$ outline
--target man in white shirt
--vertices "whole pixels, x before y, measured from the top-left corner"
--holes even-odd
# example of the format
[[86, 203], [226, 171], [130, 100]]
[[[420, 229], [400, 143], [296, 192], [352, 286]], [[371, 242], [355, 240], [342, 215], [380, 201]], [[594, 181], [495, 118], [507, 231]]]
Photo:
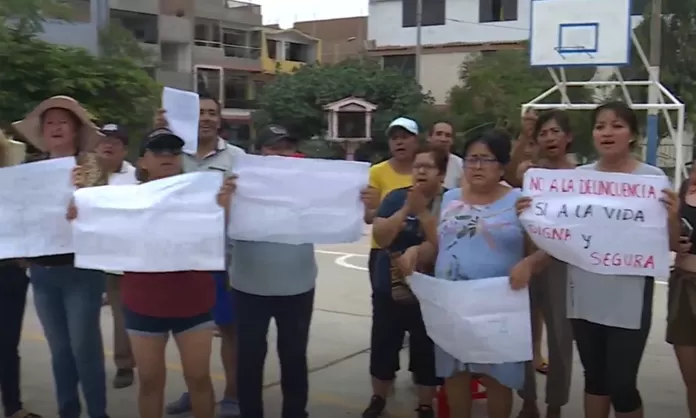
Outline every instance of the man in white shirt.
[[463, 173], [463, 159], [451, 152], [453, 144], [454, 131], [451, 123], [442, 121], [434, 124], [429, 131], [428, 142], [435, 148], [441, 149], [443, 151], [449, 153], [449, 157], [447, 169], [444, 181], [444, 187], [450, 189], [459, 187]]
[[[120, 286], [121, 272], [107, 272], [107, 278], [106, 287], [108, 300], [111, 307], [113, 320], [114, 360], [117, 372], [112, 385], [117, 389], [128, 387], [133, 384], [135, 363], [132, 353], [129, 339], [125, 327], [123, 316]], [[100, 133], [103, 135], [95, 150], [102, 167], [109, 172], [109, 185], [122, 185], [137, 184], [135, 167], [125, 160], [128, 149], [128, 136], [126, 130], [116, 124], [107, 124], [100, 129]]]

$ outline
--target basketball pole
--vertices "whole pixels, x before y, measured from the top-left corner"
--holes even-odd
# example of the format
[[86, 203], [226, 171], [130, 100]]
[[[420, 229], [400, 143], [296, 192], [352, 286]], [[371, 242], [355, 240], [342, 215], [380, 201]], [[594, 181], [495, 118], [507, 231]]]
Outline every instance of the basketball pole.
[[422, 44], [422, 19], [423, 5], [422, 0], [417, 0], [416, 11], [416, 37], [415, 60], [415, 74], [416, 80], [420, 86], [421, 83], [421, 66]]
[[[658, 104], [658, 97], [660, 93], [658, 84], [660, 77], [661, 42], [662, 22], [662, 0], [652, 0], [652, 9], [650, 27], [650, 67], [648, 70], [651, 82], [648, 92], [648, 104]], [[646, 163], [657, 166], [657, 159], [659, 140], [659, 110], [656, 108], [650, 108], [648, 112], [646, 127], [647, 140]]]

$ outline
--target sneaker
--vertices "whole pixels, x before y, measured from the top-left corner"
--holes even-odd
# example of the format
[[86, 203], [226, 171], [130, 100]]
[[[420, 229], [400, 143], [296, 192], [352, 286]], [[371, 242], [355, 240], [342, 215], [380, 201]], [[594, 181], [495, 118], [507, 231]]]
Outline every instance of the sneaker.
[[40, 415], [29, 412], [24, 409], [22, 409], [9, 416], [9, 418], [42, 418]]
[[432, 406], [426, 405], [420, 405], [416, 410], [418, 418], [435, 418], [435, 413]]
[[386, 405], [386, 400], [382, 397], [377, 395], [373, 395], [368, 406], [362, 414], [362, 418], [376, 418], [380, 417], [383, 413], [385, 409]]
[[134, 381], [134, 371], [131, 369], [118, 369], [115, 377], [113, 381], [113, 386], [115, 389], [119, 389], [128, 387], [132, 385]]
[[167, 414], [172, 415], [176, 415], [188, 413], [192, 411], [192, 407], [190, 397], [188, 392], [184, 392], [179, 399], [166, 405], [165, 410]]
[[241, 413], [240, 414], [239, 404], [237, 400], [228, 398], [224, 398], [224, 399], [220, 401], [218, 405], [219, 407], [218, 411], [217, 418], [236, 418], [240, 417]]

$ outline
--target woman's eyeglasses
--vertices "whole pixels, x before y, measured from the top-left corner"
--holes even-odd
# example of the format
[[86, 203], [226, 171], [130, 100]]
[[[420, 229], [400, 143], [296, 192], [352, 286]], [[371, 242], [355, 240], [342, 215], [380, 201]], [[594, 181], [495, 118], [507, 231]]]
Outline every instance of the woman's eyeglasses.
[[467, 166], [476, 166], [481, 165], [481, 166], [494, 164], [495, 163], [499, 163], [497, 159], [493, 157], [466, 157], [464, 160], [464, 165]]

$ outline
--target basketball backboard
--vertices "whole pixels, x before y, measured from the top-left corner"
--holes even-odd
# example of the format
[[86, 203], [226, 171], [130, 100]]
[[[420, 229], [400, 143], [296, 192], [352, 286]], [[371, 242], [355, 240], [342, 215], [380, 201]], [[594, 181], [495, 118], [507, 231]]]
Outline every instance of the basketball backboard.
[[631, 45], [631, 0], [531, 0], [530, 43], [530, 62], [531, 66], [554, 67], [583, 66], [621, 66], [629, 64]]

